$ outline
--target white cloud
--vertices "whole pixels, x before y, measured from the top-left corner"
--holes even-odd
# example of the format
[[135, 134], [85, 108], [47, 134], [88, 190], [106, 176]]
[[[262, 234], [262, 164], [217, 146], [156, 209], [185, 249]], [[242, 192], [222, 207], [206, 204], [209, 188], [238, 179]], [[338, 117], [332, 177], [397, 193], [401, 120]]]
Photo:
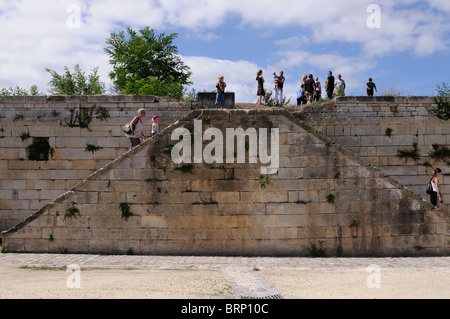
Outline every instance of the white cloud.
[[193, 87], [199, 92], [206, 90], [207, 92], [214, 91], [219, 76], [223, 75], [224, 79], [227, 84], [227, 91], [236, 93], [236, 100], [242, 102], [252, 102], [256, 100], [256, 91], [257, 89], [256, 74], [259, 69], [257, 64], [247, 61], [238, 61], [222, 60], [206, 57], [183, 56], [182, 58], [183, 62], [190, 66], [193, 73], [191, 79], [194, 84]]
[[450, 1], [446, 0], [428, 0], [428, 1], [432, 7], [438, 10], [450, 13]]
[[[219, 74], [223, 74], [230, 84], [229, 90], [236, 91], [238, 100], [249, 101], [256, 99], [256, 71], [262, 67], [266, 76], [274, 71], [284, 70], [289, 76], [287, 87], [295, 92], [296, 82], [302, 73], [323, 72], [322, 79], [329, 68], [343, 74], [350, 86], [361, 81], [361, 76], [374, 68], [373, 58], [404, 52], [413, 52], [422, 58], [448, 47], [450, 0], [430, 0], [426, 1], [410, 0], [380, 0], [381, 14], [381, 29], [369, 29], [366, 24], [369, 13], [365, 10], [374, 0], [322, 0], [318, 1], [266, 0], [230, 0], [226, 1], [206, 0], [154, 0], [144, 1], [100, 0], [39, 0], [0, 0], [0, 87], [18, 85], [26, 87], [36, 84], [45, 91], [50, 76], [43, 70], [47, 67], [62, 72], [64, 66], [72, 67], [78, 63], [87, 73], [96, 66], [100, 67], [101, 80], [108, 83], [109, 66], [107, 57], [104, 53], [105, 40], [111, 32], [115, 32], [129, 25], [136, 29], [147, 25], [158, 30], [186, 28], [194, 38], [212, 41], [220, 39], [223, 32], [245, 32], [247, 27], [257, 28], [274, 44], [279, 53], [271, 56], [274, 62], [268, 60], [263, 67], [249, 61], [218, 60], [213, 57], [184, 57], [184, 62], [191, 67], [196, 88], [212, 90]], [[343, 45], [348, 44], [357, 48], [352, 56], [346, 56], [339, 52], [319, 53], [313, 52], [316, 43]], [[68, 28], [67, 21], [70, 15], [67, 11], [69, 4], [79, 4], [81, 11], [81, 28]], [[298, 31], [295, 36], [275, 40], [272, 33], [280, 27]], [[230, 18], [238, 21], [238, 25], [227, 29], [222, 28]]]
[[[67, 23], [71, 13], [66, 11], [72, 1], [35, 1], [25, 0], [9, 2], [9, 11], [0, 13], [0, 68], [2, 72], [0, 79], [0, 87], [6, 87], [18, 85], [27, 88], [36, 83], [42, 92], [46, 90], [50, 77], [45, 71], [46, 67], [61, 73], [65, 65], [72, 69], [78, 62], [83, 70], [88, 72], [96, 66], [101, 67], [100, 72], [108, 72], [107, 59], [103, 52], [104, 40], [108, 34], [108, 25], [95, 20], [82, 21], [81, 28], [70, 28]], [[82, 9], [83, 4], [79, 4]]]

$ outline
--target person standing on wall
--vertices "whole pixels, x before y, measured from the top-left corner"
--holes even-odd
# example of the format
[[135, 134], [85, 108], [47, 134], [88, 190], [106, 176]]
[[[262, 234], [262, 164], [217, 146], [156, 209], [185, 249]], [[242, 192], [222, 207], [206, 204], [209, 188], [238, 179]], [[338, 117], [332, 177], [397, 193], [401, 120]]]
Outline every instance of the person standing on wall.
[[430, 201], [432, 205], [436, 208], [436, 207], [441, 208], [443, 203], [442, 196], [440, 192], [439, 185], [439, 176], [441, 175], [442, 171], [440, 168], [436, 168], [433, 172], [431, 179], [432, 191], [430, 195]]
[[335, 84], [336, 92], [336, 96], [345, 96], [346, 83], [345, 82], [342, 78], [341, 74], [338, 74], [338, 78]]
[[367, 95], [370, 96], [374, 96], [374, 89], [376, 93], [377, 92], [377, 88], [375, 84], [374, 82], [373, 84], [372, 78], [369, 78], [369, 82], [367, 84], [366, 82]]
[[279, 76], [277, 76], [277, 80], [275, 83], [275, 89], [274, 87], [275, 93], [275, 100], [276, 106], [283, 106], [283, 89], [285, 81], [284, 72], [282, 71], [281, 70]]
[[126, 136], [130, 139], [131, 145], [130, 149], [131, 149], [137, 146], [143, 141], [145, 140], [145, 137], [143, 133], [143, 121], [142, 121], [146, 114], [145, 110], [143, 109], [139, 109], [138, 111], [138, 115], [135, 117], [133, 119], [130, 123], [131, 132], [130, 134], [126, 134]]
[[332, 71], [329, 71], [328, 73], [328, 77], [326, 81], [325, 80], [326, 92], [328, 97], [331, 101], [333, 98], [333, 94], [335, 86], [335, 79], [333, 75], [332, 76]]
[[257, 73], [256, 81], [258, 82], [257, 93], [258, 98], [256, 102], [256, 104], [264, 104], [264, 102], [263, 100], [265, 96], [264, 83], [265, 81], [262, 75], [264, 71], [260, 70]]
[[219, 80], [216, 85], [217, 92], [216, 96], [215, 107], [217, 108], [221, 107], [221, 109], [223, 109], [225, 102], [225, 89], [227, 85], [224, 81], [224, 76], [220, 75], [218, 79]]
[[306, 104], [307, 102], [304, 89], [302, 84], [302, 86], [298, 89], [297, 94], [297, 106], [301, 106]]
[[315, 77], [315, 94], [314, 101], [317, 102], [321, 99], [322, 95], [322, 91], [321, 84], [319, 81], [318, 77]]
[[309, 78], [306, 80], [305, 85], [306, 96], [308, 101], [307, 104], [312, 104], [314, 101], [314, 93], [316, 89], [315, 82], [312, 74], [309, 74]]

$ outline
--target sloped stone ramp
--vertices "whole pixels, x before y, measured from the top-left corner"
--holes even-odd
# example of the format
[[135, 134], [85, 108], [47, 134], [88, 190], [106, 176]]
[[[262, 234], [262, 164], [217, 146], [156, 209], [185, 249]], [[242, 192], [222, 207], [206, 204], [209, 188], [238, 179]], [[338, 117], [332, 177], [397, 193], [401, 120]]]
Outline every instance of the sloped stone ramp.
[[[54, 253], [62, 252], [79, 253], [193, 255], [289, 256], [418, 256], [427, 255], [438, 256], [447, 254], [448, 221], [431, 210], [431, 205], [327, 138], [316, 135], [314, 130], [284, 110], [196, 110], [164, 130], [160, 136], [146, 142], [112, 162], [10, 230], [2, 233], [3, 247], [11, 251]], [[247, 163], [174, 164], [169, 151], [180, 141], [171, 139], [172, 132], [178, 128], [185, 128], [194, 133], [194, 120], [201, 121], [204, 130], [215, 127], [224, 133], [229, 128], [279, 129], [279, 168], [276, 174], [266, 176], [261, 174], [261, 162], [251, 164], [247, 154]], [[203, 148], [212, 142], [204, 141]]]

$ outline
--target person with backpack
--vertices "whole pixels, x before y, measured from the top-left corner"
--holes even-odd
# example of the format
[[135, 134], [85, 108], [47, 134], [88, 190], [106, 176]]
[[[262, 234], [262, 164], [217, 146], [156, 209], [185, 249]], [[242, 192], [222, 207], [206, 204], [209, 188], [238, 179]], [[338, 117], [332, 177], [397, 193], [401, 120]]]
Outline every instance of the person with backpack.
[[429, 183], [429, 190], [426, 192], [430, 194], [430, 201], [432, 205], [433, 205], [435, 209], [436, 207], [441, 208], [443, 203], [442, 196], [439, 189], [439, 176], [441, 175], [442, 171], [440, 168], [436, 168], [433, 172], [431, 179]]
[[134, 117], [130, 124], [131, 131], [130, 134], [126, 134], [126, 136], [130, 139], [131, 145], [130, 150], [135, 147], [139, 145], [141, 142], [145, 140], [145, 137], [143, 133], [143, 123], [142, 121], [146, 114], [145, 110], [143, 109], [139, 109], [136, 117]]

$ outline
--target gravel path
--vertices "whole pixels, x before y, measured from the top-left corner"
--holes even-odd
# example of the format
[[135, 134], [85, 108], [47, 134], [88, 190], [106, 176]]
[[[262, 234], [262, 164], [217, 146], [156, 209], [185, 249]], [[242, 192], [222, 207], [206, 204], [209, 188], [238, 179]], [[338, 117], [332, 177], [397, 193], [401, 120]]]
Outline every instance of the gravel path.
[[450, 299], [450, 257], [424, 258], [322, 258], [224, 257], [159, 256], [61, 255], [33, 254], [0, 254], [0, 271], [2, 278], [0, 285], [0, 298], [5, 299], [68, 299], [162, 299], [308, 299], [361, 298], [365, 299], [384, 298], [439, 298]]

